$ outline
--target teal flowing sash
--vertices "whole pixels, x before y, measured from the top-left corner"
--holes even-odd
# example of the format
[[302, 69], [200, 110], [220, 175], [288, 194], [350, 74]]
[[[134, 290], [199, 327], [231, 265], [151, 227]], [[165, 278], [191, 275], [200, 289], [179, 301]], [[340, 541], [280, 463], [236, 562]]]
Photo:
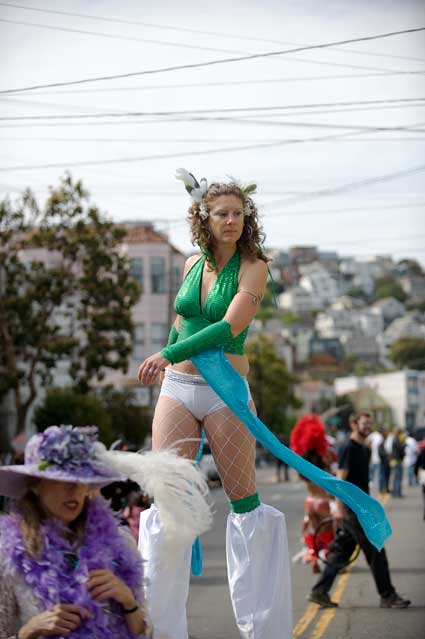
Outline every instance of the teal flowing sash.
[[206, 381], [226, 404], [245, 425], [254, 437], [275, 456], [296, 470], [305, 477], [342, 501], [355, 513], [369, 541], [380, 551], [384, 545], [385, 541], [392, 533], [391, 527], [381, 504], [352, 483], [339, 479], [310, 463], [281, 443], [257, 416], [250, 410], [248, 402], [248, 392], [244, 380], [235, 370], [225, 356], [222, 349], [211, 349], [191, 358], [193, 363]]

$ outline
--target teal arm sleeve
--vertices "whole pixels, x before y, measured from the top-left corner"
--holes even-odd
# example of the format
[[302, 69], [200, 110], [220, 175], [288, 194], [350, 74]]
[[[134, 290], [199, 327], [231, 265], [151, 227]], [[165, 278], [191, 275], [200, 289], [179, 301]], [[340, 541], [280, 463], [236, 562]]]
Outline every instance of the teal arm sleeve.
[[179, 336], [179, 333], [175, 327], [173, 323], [172, 325], [169, 334], [167, 345], [167, 347], [168, 347], [174, 344], [177, 340]]
[[231, 332], [230, 324], [224, 319], [205, 328], [185, 339], [168, 346], [161, 350], [161, 355], [172, 363], [175, 364], [186, 360], [193, 356], [205, 351], [213, 348], [224, 347], [229, 343], [233, 343], [233, 336]]

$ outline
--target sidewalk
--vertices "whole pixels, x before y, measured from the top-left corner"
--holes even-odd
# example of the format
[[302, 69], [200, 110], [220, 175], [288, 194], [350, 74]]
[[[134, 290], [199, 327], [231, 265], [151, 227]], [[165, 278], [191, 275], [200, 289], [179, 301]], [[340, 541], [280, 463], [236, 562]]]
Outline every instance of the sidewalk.
[[425, 635], [425, 522], [423, 518], [420, 487], [405, 489], [405, 498], [397, 499], [386, 496], [383, 501], [394, 533], [386, 545], [393, 585], [399, 593], [412, 601], [412, 606], [405, 610], [379, 609], [379, 600], [370, 571], [362, 553], [350, 569], [337, 579], [331, 593], [333, 599], [339, 601], [339, 608], [323, 610], [313, 603], [307, 604], [301, 616], [295, 620], [294, 639], [424, 639]]

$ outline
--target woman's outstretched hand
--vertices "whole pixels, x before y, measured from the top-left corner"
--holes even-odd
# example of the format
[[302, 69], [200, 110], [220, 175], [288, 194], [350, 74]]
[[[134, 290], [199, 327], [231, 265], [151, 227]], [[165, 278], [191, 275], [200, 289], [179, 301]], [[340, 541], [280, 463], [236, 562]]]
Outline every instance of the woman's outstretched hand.
[[156, 383], [158, 376], [162, 370], [170, 364], [170, 361], [163, 357], [160, 352], [158, 352], [146, 359], [144, 361], [139, 368], [138, 373], [138, 380], [144, 385], [152, 385]]

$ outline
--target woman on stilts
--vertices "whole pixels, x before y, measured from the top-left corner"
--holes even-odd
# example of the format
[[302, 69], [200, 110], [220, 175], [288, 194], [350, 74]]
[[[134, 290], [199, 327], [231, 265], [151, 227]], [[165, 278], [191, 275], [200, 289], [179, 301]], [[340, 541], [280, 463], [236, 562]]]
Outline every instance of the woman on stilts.
[[[229, 584], [234, 612], [241, 636], [254, 639], [288, 639], [292, 636], [290, 576], [284, 514], [261, 503], [256, 487], [255, 468], [255, 438], [206, 382], [189, 358], [210, 348], [222, 347], [232, 367], [246, 380], [249, 366], [244, 347], [249, 325], [259, 308], [268, 276], [267, 261], [262, 249], [263, 235], [259, 225], [257, 209], [251, 197], [256, 185], [244, 187], [235, 182], [206, 184], [205, 179], [198, 183], [192, 175], [181, 169], [179, 174], [192, 198], [189, 217], [193, 242], [199, 245], [201, 252], [187, 260], [184, 271], [184, 280], [175, 302], [177, 317], [172, 327], [167, 347], [145, 360], [139, 368], [139, 379], [144, 384], [154, 384], [161, 370], [166, 370], [153, 421], [153, 450], [177, 447], [180, 454], [195, 460], [203, 428], [213, 453], [231, 509], [228, 520], [226, 541]], [[180, 556], [167, 571], [152, 567], [161, 545], [161, 523], [154, 507], [142, 514], [140, 547], [147, 559], [150, 587], [148, 598], [153, 624], [169, 639], [187, 638], [186, 604], [190, 571], [191, 548], [180, 548]], [[250, 398], [251, 411], [256, 410]]]
[[[202, 431], [206, 433], [231, 509], [227, 522], [226, 549], [230, 593], [239, 633], [243, 639], [292, 639], [291, 587], [285, 517], [280, 511], [262, 503], [256, 489], [255, 470], [255, 439], [281, 460], [332, 495], [336, 496], [354, 511], [370, 542], [380, 549], [391, 531], [382, 506], [356, 486], [336, 478], [291, 451], [278, 440], [256, 415], [246, 378], [249, 367], [244, 347], [249, 325], [257, 313], [266, 286], [268, 267], [262, 247], [263, 235], [259, 226], [257, 209], [251, 195], [256, 189], [254, 183], [244, 187], [235, 181], [208, 184], [205, 178], [199, 181], [189, 172], [179, 168], [176, 177], [183, 181], [192, 201], [189, 211], [192, 241], [200, 247], [200, 254], [190, 257], [186, 262], [183, 282], [175, 301], [176, 319], [171, 329], [167, 346], [144, 361], [139, 368], [139, 380], [146, 385], [154, 384], [163, 369], [165, 374], [153, 421], [153, 447], [155, 451], [177, 448], [181, 456], [195, 460]], [[154, 639], [188, 639], [186, 606], [190, 573], [191, 549], [189, 545], [178, 545], [164, 533], [164, 524], [157, 509], [155, 505], [141, 515], [139, 546], [146, 563], [148, 580], [147, 605], [155, 630]]]

